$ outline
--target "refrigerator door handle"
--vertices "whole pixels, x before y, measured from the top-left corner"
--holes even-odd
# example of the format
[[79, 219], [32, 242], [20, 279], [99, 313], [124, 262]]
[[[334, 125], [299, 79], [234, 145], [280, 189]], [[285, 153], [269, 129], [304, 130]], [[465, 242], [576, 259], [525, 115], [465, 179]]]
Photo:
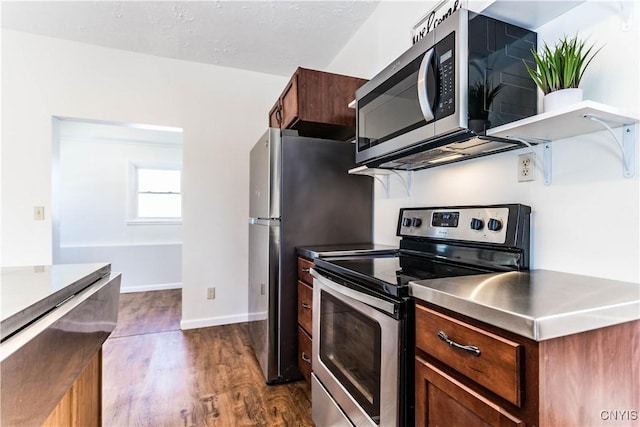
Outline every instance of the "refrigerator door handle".
[[280, 218], [275, 217], [277, 218], [249, 218], [248, 222], [252, 225], [264, 225], [266, 226], [279, 225], [281, 220], [280, 219]]

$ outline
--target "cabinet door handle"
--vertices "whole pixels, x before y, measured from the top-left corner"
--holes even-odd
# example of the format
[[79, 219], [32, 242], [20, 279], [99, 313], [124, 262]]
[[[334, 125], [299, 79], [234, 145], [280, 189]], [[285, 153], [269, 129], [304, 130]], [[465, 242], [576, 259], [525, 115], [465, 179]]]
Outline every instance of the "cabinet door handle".
[[470, 353], [476, 356], [480, 356], [481, 352], [477, 346], [467, 345], [462, 345], [450, 340], [446, 333], [440, 330], [437, 334], [439, 338], [450, 346]]
[[305, 273], [309, 273], [310, 272], [310, 268], [302, 268], [301, 271]]
[[311, 309], [311, 305], [310, 305], [306, 303], [302, 302], [301, 305], [303, 309], [307, 309], [307, 310]]
[[281, 108], [278, 108], [276, 111], [276, 119], [279, 124], [283, 123], [282, 122], [282, 115]]
[[311, 364], [311, 360], [309, 356], [304, 352], [302, 352], [301, 355], [301, 359], [305, 362]]

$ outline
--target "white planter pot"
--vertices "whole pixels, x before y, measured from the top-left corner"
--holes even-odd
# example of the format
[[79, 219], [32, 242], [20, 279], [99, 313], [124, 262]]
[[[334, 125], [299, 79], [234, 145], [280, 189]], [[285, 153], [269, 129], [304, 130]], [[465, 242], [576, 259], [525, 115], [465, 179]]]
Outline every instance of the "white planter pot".
[[544, 96], [543, 101], [543, 106], [544, 112], [546, 112], [560, 109], [565, 107], [583, 101], [583, 90], [579, 88], [570, 88], [568, 89], [564, 89], [552, 92]]

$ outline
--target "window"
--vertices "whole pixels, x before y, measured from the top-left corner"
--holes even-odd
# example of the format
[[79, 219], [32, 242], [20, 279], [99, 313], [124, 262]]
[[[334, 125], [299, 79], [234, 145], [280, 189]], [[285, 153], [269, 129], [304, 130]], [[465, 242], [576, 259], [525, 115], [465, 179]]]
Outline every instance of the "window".
[[181, 221], [181, 171], [179, 167], [160, 167], [133, 165], [132, 172], [132, 222], [136, 223], [147, 222], [153, 223], [166, 222], [173, 223]]

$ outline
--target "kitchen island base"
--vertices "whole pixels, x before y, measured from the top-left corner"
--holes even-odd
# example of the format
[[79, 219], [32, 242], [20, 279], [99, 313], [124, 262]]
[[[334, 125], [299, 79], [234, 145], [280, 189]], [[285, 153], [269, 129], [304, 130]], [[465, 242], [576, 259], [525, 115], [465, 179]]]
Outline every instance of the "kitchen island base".
[[82, 372], [48, 417], [43, 423], [43, 427], [64, 426], [76, 426], [80, 427], [101, 426], [102, 424], [101, 414], [102, 402], [102, 350], [99, 350]]
[[120, 273], [111, 273], [109, 264], [68, 264], [42, 267], [2, 268], [2, 288], [3, 306], [8, 310], [3, 313], [2, 326], [14, 332], [5, 336], [0, 345], [1, 404], [0, 425], [14, 427], [48, 425], [81, 426], [101, 426], [102, 345], [114, 329], [117, 321], [121, 279]]

